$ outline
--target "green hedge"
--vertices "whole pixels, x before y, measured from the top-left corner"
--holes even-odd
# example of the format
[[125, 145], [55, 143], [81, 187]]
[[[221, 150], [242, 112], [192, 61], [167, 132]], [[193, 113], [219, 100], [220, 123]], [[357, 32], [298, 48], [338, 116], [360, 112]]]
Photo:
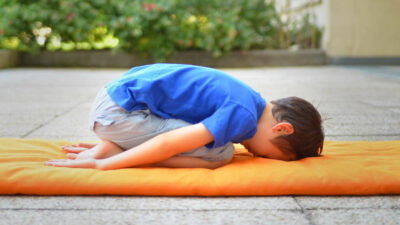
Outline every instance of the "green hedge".
[[282, 47], [279, 32], [282, 32], [281, 24], [273, 1], [257, 0], [157, 0], [150, 1], [138, 0], [93, 0], [89, 1], [73, 0], [0, 0], [0, 48], [13, 49], [24, 51], [56, 50], [93, 49], [101, 49], [108, 48], [116, 50], [140, 52], [144, 55], [149, 55], [159, 61], [163, 60], [175, 51], [184, 50], [202, 50], [211, 52], [217, 57], [224, 53], [235, 49], [245, 51], [252, 49], [277, 48]]

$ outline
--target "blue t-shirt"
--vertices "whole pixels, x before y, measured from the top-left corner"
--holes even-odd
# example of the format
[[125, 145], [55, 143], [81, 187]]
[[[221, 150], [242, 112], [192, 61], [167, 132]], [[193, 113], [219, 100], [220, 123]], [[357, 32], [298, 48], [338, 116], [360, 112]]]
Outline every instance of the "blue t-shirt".
[[128, 111], [148, 109], [153, 113], [163, 118], [171, 118], [180, 119], [193, 124], [202, 123], [213, 134], [214, 142], [207, 145], [210, 149], [222, 146], [229, 142], [239, 143], [254, 136], [257, 130], [257, 123], [261, 116], [267, 102], [255, 91], [251, 87], [219, 70], [198, 66], [178, 64], [153, 64], [133, 68], [121, 77], [107, 84], [107, 92], [114, 102]]

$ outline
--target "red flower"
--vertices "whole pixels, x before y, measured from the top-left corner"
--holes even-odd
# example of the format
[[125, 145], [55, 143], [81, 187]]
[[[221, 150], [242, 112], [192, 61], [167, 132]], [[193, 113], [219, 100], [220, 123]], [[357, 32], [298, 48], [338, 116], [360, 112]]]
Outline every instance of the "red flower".
[[132, 22], [132, 17], [127, 17], [126, 21], [129, 23]]
[[146, 11], [148, 11], [148, 4], [147, 3], [143, 3], [142, 6], [142, 8]]
[[5, 29], [4, 28], [2, 29], [1, 30], [0, 32], [2, 36], [3, 35], [5, 34]]
[[76, 14], [72, 13], [67, 16], [67, 21], [70, 22], [75, 15]]
[[193, 43], [192, 40], [188, 40], [187, 42], [187, 46], [190, 47], [194, 44]]
[[155, 4], [153, 3], [152, 2], [149, 6], [149, 9], [152, 10], [155, 8]]
[[146, 11], [150, 11], [154, 9], [155, 8], [155, 4], [154, 3], [146, 4], [148, 3], [143, 3], [142, 8]]
[[183, 41], [182, 40], [178, 40], [178, 44], [181, 45], [183, 44]]

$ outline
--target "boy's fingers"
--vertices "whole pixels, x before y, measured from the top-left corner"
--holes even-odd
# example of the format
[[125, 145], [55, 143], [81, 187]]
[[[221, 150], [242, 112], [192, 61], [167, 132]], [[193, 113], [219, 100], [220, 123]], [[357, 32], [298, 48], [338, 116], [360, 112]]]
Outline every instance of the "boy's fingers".
[[65, 165], [71, 164], [69, 163], [73, 160], [65, 159], [55, 159], [53, 160], [49, 160], [45, 162], [46, 165], [59, 166], [67, 166]]
[[67, 146], [63, 146], [62, 149], [69, 152], [75, 153], [79, 153], [83, 151], [88, 150], [88, 148], [82, 147]]
[[68, 161], [68, 159], [53, 159], [46, 161], [50, 163], [55, 162], [59, 162]]
[[98, 144], [88, 143], [79, 143], [78, 146], [80, 147], [91, 148], [97, 145]]
[[61, 163], [66, 160], [49, 160], [44, 163], [46, 165], [55, 166], [60, 165], [60, 163]]
[[81, 160], [72, 160], [66, 159], [68, 160], [62, 159], [58, 159], [60, 160], [50, 160], [44, 163], [45, 165], [52, 166], [61, 167], [80, 168], [94, 168], [95, 166], [95, 162], [93, 159]]
[[76, 159], [77, 158], [77, 154], [75, 153], [69, 153], [66, 155], [68, 159]]

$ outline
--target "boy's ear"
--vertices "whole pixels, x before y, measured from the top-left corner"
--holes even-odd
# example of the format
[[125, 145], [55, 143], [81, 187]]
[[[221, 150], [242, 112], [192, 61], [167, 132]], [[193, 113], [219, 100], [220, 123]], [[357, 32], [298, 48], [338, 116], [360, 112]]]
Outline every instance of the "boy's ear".
[[272, 131], [280, 135], [289, 135], [293, 133], [294, 132], [294, 128], [293, 127], [290, 123], [286, 122], [280, 122], [273, 126]]

